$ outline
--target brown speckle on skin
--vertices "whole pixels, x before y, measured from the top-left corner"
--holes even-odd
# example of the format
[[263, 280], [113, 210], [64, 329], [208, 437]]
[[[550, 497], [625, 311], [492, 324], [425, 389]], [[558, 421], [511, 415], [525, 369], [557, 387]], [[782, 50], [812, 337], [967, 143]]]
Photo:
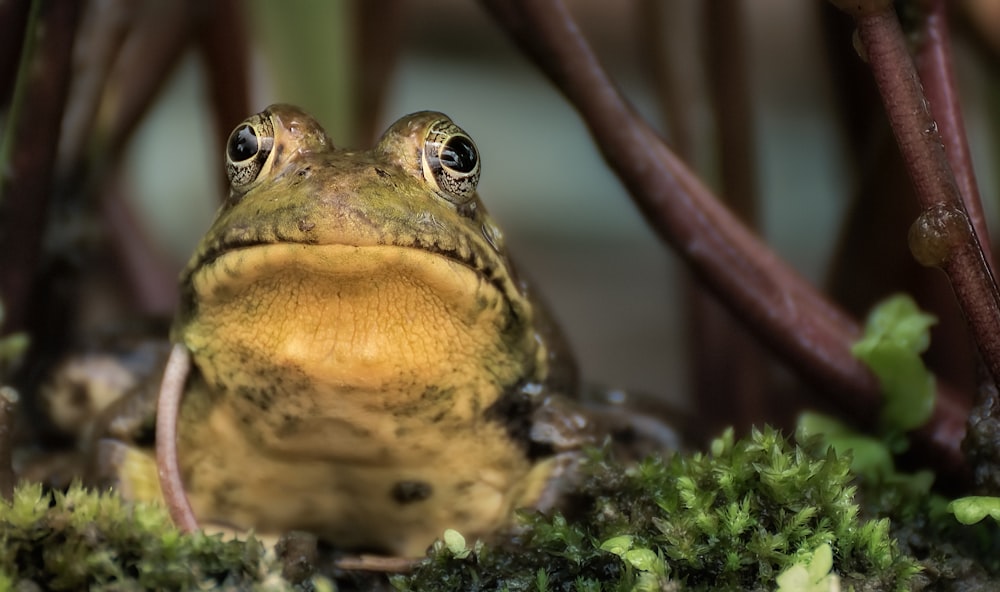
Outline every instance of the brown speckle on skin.
[[315, 228], [315, 223], [309, 220], [302, 219], [304, 220], [299, 220], [298, 225], [299, 230], [303, 232], [309, 232]]
[[433, 490], [432, 486], [428, 483], [424, 481], [414, 480], [398, 481], [393, 487], [391, 491], [391, 496], [400, 506], [425, 500], [431, 497]]

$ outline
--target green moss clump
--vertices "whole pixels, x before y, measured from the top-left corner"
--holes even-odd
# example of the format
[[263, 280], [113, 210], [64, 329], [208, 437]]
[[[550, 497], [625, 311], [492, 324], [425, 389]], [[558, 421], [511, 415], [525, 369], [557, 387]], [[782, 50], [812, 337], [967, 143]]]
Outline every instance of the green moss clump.
[[226, 540], [199, 532], [187, 536], [176, 530], [162, 506], [146, 504], [125, 504], [113, 493], [95, 493], [75, 484], [67, 492], [45, 493], [40, 485], [21, 485], [16, 489], [13, 500], [0, 502], [0, 590], [9, 590], [31, 582], [39, 589], [52, 590], [240, 589], [285, 590], [291, 588], [278, 575], [272, 560], [265, 557], [263, 546], [252, 537], [242, 540]]
[[504, 544], [489, 546], [479, 543], [464, 551], [440, 542], [414, 575], [396, 577], [392, 582], [398, 590], [513, 591], [726, 590], [774, 590], [777, 576], [792, 564], [808, 564], [815, 550], [828, 543], [833, 551], [833, 571], [840, 576], [846, 590], [903, 590], [919, 568], [914, 560], [900, 553], [889, 533], [889, 520], [861, 521], [846, 457], [838, 457], [831, 449], [819, 455], [791, 445], [776, 431], [766, 428], [736, 443], [730, 430], [712, 444], [709, 454], [676, 455], [667, 460], [654, 456], [631, 468], [611, 460], [606, 451], [596, 451], [581, 467], [584, 477], [577, 501], [582, 510], [573, 521], [560, 516], [525, 515], [523, 531]]

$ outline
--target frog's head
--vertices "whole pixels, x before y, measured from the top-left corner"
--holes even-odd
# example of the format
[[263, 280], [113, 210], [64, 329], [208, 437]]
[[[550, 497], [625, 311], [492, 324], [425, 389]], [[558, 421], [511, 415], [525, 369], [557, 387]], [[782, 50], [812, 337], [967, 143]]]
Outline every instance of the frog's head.
[[544, 353], [533, 330], [532, 309], [504, 251], [502, 234], [475, 193], [480, 173], [480, 156], [471, 137], [440, 112], [419, 112], [396, 121], [369, 152], [337, 149], [317, 122], [298, 108], [277, 104], [243, 122], [233, 131], [226, 145], [226, 166], [231, 186], [228, 199], [182, 275], [182, 310], [175, 327], [175, 339], [183, 340], [199, 359], [233, 347], [269, 350], [297, 365], [334, 361], [338, 369], [328, 378], [342, 381], [353, 368], [374, 385], [394, 372], [405, 374], [422, 365], [447, 364], [457, 368], [462, 358], [471, 358], [477, 367], [488, 366], [500, 382], [509, 383], [544, 372]]

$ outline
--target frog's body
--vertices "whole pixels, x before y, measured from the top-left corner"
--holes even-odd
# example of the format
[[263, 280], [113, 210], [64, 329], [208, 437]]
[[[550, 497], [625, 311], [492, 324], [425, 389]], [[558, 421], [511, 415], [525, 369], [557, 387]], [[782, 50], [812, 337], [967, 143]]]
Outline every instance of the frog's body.
[[182, 407], [178, 440], [182, 476], [198, 519], [260, 531], [309, 530], [339, 546], [417, 555], [447, 527], [476, 537], [502, 526], [515, 507], [535, 503], [552, 473], [552, 455], [538, 454], [525, 428], [553, 388], [550, 364], [554, 356], [537, 324], [537, 311], [507, 262], [501, 234], [475, 193], [480, 163], [472, 140], [443, 114], [416, 113], [395, 123], [370, 152], [337, 150], [317, 123], [298, 109], [277, 104], [236, 128], [226, 150], [232, 192], [182, 276], [182, 307], [171, 336], [191, 350], [195, 367]]

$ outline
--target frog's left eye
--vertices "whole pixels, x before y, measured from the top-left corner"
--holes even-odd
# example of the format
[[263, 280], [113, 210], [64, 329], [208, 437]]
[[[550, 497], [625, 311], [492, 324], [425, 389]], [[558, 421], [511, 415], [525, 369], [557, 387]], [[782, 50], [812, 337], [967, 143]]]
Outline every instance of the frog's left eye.
[[233, 189], [237, 191], [244, 191], [250, 188], [260, 177], [264, 169], [273, 146], [273, 127], [269, 118], [266, 113], [260, 113], [249, 118], [235, 128], [228, 139], [226, 147], [226, 163], [227, 175]]
[[439, 194], [455, 204], [463, 204], [471, 200], [475, 193], [480, 174], [480, 160], [479, 153], [472, 139], [460, 128], [450, 121], [444, 120], [431, 125], [425, 137], [422, 154], [422, 166], [426, 180], [435, 186]]

